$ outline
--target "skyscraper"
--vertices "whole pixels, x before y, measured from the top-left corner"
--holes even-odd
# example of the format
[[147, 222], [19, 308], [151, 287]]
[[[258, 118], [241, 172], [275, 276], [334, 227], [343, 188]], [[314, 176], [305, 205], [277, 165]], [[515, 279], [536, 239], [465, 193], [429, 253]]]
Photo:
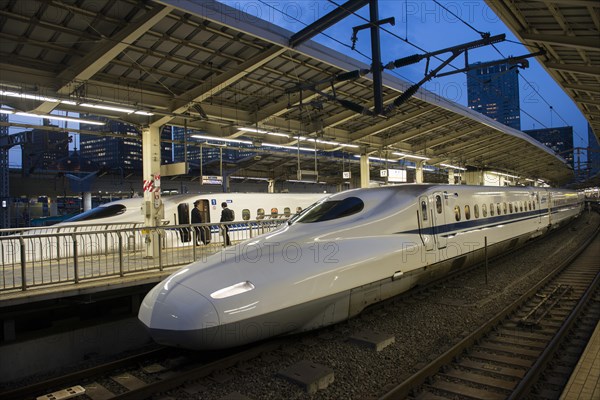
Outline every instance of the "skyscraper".
[[[87, 119], [104, 121], [107, 124], [102, 126], [86, 124], [81, 124], [81, 129], [90, 131], [107, 132], [120, 135], [120, 137], [116, 136], [108, 136], [85, 134], [80, 134], [80, 154], [96, 163], [101, 167], [113, 169], [120, 169], [138, 172], [142, 172], [142, 150], [141, 133], [137, 127], [133, 125], [92, 115], [81, 116]], [[169, 140], [169, 142], [161, 141], [161, 164], [167, 164], [172, 162], [172, 145], [171, 126], [164, 126], [161, 132], [161, 139]]]
[[[234, 164], [246, 158], [255, 156], [256, 154], [253, 150], [254, 145], [235, 144], [235, 147], [241, 149], [233, 149], [226, 147], [202, 146], [202, 162], [205, 167], [211, 164], [216, 167], [221, 160], [225, 163], [230, 164]], [[205, 132], [192, 130], [188, 131], [187, 161], [194, 167], [198, 167], [200, 162], [200, 147], [198, 144], [207, 140], [190, 137], [194, 134], [205, 134]], [[182, 144], [176, 144], [173, 146], [174, 152], [174, 162], [183, 162], [185, 158], [185, 146]], [[173, 127], [173, 141], [184, 141], [184, 128], [178, 127]], [[216, 168], [209, 168], [203, 172], [212, 173], [217, 174]], [[249, 149], [245, 150], [246, 146]]]
[[468, 107], [508, 126], [520, 130], [520, 113], [519, 96], [518, 71], [516, 67], [507, 63], [498, 65], [479, 68], [477, 66], [481, 63], [470, 64], [471, 69], [467, 73]]
[[[37, 169], [48, 170], [56, 169], [56, 164], [58, 160], [68, 156], [69, 152], [69, 136], [67, 131], [53, 131], [41, 129], [32, 129], [30, 136], [30, 140], [23, 145], [22, 158], [22, 168], [25, 173], [30, 173]], [[43, 122], [45, 126], [57, 128], [53, 124], [52, 126], [46, 118]]]
[[554, 151], [568, 162], [574, 168], [573, 139], [573, 126], [565, 126], [563, 127], [548, 128], [529, 130], [522, 131], [535, 139]]
[[589, 175], [594, 176], [600, 173], [600, 145], [596, 136], [591, 128], [591, 127], [588, 123], [588, 152], [587, 156]]

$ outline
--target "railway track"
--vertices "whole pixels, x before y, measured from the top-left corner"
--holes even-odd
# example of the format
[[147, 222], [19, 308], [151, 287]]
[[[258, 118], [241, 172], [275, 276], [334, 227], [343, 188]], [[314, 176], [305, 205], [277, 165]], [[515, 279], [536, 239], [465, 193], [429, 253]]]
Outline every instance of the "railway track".
[[404, 399], [480, 399], [484, 400], [503, 399], [558, 399], [565, 385], [598, 321], [600, 314], [600, 264], [599, 260], [600, 238], [597, 232], [573, 255], [537, 285], [499, 313], [476, 331], [382, 396], [379, 400]]
[[175, 349], [160, 348], [134, 356], [103, 364], [92, 368], [0, 394], [2, 400], [20, 399], [55, 400], [74, 397], [85, 392], [86, 397], [93, 400], [110, 400], [143, 399], [180, 386], [187, 382], [199, 379], [244, 362], [281, 347], [281, 341], [273, 340], [266, 343], [240, 350], [224, 352], [200, 353], [181, 352]]

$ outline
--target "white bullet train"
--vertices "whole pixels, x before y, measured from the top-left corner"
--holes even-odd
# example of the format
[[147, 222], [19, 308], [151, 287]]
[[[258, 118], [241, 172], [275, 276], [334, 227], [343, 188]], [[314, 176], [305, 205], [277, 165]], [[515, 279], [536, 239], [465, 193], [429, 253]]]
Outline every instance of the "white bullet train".
[[138, 317], [157, 343], [192, 349], [218, 349], [237, 346], [278, 335], [295, 333], [330, 325], [356, 315], [369, 305], [398, 294], [452, 271], [473, 264], [483, 258], [485, 238], [490, 256], [518, 246], [578, 216], [582, 210], [583, 196], [574, 191], [524, 187], [499, 187], [408, 184], [369, 189], [355, 189], [331, 195], [315, 203], [277, 230], [248, 240], [181, 269], [153, 288], [143, 300]]
[[[104, 235], [111, 230], [128, 230], [127, 243], [131, 249], [142, 249], [144, 238], [140, 231], [144, 227], [143, 198], [127, 198], [104, 204], [50, 227], [30, 228], [9, 236], [0, 237], [0, 250], [5, 256], [2, 260], [8, 260], [13, 264], [21, 262], [21, 254], [25, 253], [26, 261], [40, 261], [72, 256], [73, 252], [71, 234], [77, 234], [81, 255], [90, 255], [116, 251], [120, 248], [116, 235], [110, 235], [110, 240]], [[291, 217], [326, 195], [322, 193], [201, 193], [166, 196], [162, 197], [162, 213], [161, 226], [167, 228], [174, 226], [189, 225], [194, 202], [199, 200], [203, 223], [220, 223], [221, 203], [225, 201], [235, 214], [235, 220], [240, 222], [231, 227], [232, 232], [240, 232], [239, 237], [251, 226], [243, 222], [248, 221]], [[189, 245], [193, 239], [190, 229], [164, 229], [164, 244], [172, 247]], [[218, 225], [204, 228], [210, 231], [211, 239], [218, 243], [220, 239]], [[24, 239], [25, 252], [21, 251], [19, 239]]]
[[[206, 193], [202, 194], [189, 194], [166, 196], [162, 197], [163, 218], [160, 225], [181, 225], [190, 223], [190, 213], [196, 200], [200, 202], [200, 208], [203, 222], [210, 223], [219, 222], [222, 208], [221, 203], [226, 202], [236, 215], [236, 220], [243, 221], [270, 218], [287, 218], [299, 212], [319, 199], [323, 198], [326, 194], [310, 193]], [[54, 227], [99, 224], [107, 225], [114, 224], [144, 224], [143, 207], [144, 198], [127, 198], [107, 203], [80, 214], [54, 226]]]

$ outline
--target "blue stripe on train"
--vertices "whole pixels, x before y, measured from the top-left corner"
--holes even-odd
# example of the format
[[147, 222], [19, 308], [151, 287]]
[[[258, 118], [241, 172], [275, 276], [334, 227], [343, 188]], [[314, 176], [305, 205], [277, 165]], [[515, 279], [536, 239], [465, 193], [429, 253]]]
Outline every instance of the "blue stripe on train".
[[[407, 230], [409, 231], [396, 232], [396, 234], [418, 234], [420, 233], [428, 235], [435, 234], [441, 234], [447, 236], [471, 230], [485, 228], [489, 228], [538, 218], [547, 214], [547, 210], [534, 210], [532, 211], [522, 212], [517, 215], [511, 214], [476, 219], [459, 222], [450, 223], [442, 225], [417, 229]], [[562, 206], [552, 208], [552, 214], [556, 214], [559, 210], [565, 208]], [[570, 207], [572, 209], [579, 207]]]

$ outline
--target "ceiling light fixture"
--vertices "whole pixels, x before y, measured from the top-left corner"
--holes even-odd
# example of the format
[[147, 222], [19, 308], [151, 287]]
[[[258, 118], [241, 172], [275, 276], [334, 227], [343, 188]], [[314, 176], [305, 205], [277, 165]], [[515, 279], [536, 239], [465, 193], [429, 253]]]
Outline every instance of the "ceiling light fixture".
[[15, 115], [36, 118], [40, 118], [52, 120], [64, 121], [81, 123], [93, 125], [105, 125], [105, 122], [69, 117], [58, 116], [49, 114], [40, 114], [21, 112], [16, 112]]
[[251, 145], [254, 143], [252, 141], [224, 138], [214, 137], [194, 134], [194, 135], [189, 136], [192, 138], [209, 140], [226, 142], [231, 143], [239, 143]]
[[43, 96], [37, 95], [33, 95], [21, 93], [9, 91], [6, 91], [0, 90], [0, 95], [11, 97], [21, 98], [41, 101], [58, 102], [59, 102], [59, 99]]
[[450, 164], [440, 163], [439, 165], [443, 167], [445, 167], [449, 169], [453, 169], [457, 170], [466, 171], [466, 168], [461, 167], [452, 165]]
[[422, 156], [414, 155], [398, 152], [392, 152], [392, 154], [400, 156], [406, 158], [410, 158], [422, 160], [429, 160], [430, 158]]
[[262, 145], [267, 147], [280, 148], [294, 150], [307, 151], [311, 151], [315, 152], [316, 150], [311, 148], [301, 147], [291, 146], [274, 144], [272, 143], [263, 143]]
[[133, 109], [120, 107], [110, 106], [100, 104], [84, 103], [80, 103], [79, 106], [92, 108], [106, 110], [120, 112], [128, 113], [129, 114], [134, 112], [135, 110]]
[[[380, 161], [395, 162], [399, 162], [399, 160], [395, 160], [383, 158], [373, 156], [369, 156], [368, 158], [369, 160]], [[360, 155], [355, 155], [353, 156], [359, 158], [362, 156]]]

